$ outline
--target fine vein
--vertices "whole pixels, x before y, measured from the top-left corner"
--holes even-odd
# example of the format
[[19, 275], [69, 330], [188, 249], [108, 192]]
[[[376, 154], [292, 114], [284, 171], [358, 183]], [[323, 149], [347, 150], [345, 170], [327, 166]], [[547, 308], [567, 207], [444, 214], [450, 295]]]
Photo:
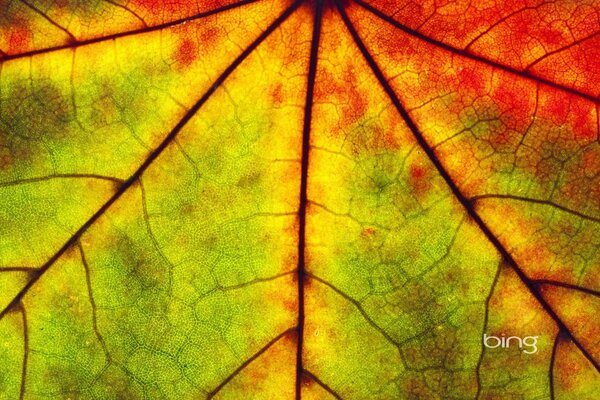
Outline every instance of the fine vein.
[[431, 147], [388, 82], [385, 76], [359, 36], [343, 7], [339, 4], [339, 0], [334, 0], [337, 8], [347, 28], [374, 74], [393, 103], [420, 146], [426, 154], [440, 175], [444, 180], [456, 198], [461, 204], [473, 222], [475, 222], [485, 236], [496, 249], [505, 261], [513, 270], [549, 316], [554, 320], [560, 330], [572, 341], [595, 368], [600, 372], [600, 365], [575, 336], [543, 297], [538, 288], [529, 278], [516, 261], [475, 210], [472, 204], [460, 190]]
[[131, 187], [137, 182], [143, 174], [169, 145], [211, 96], [243, 61], [284, 21], [299, 7], [301, 1], [296, 1], [287, 9], [240, 54], [223, 72], [202, 96], [188, 111], [163, 140], [149, 155], [135, 172], [120, 186], [112, 197], [100, 207], [98, 211], [82, 225], [50, 259], [34, 273], [29, 281], [5, 308], [0, 313], [0, 320], [19, 303], [28, 291], [67, 250], [76, 244], [85, 231], [92, 225]]

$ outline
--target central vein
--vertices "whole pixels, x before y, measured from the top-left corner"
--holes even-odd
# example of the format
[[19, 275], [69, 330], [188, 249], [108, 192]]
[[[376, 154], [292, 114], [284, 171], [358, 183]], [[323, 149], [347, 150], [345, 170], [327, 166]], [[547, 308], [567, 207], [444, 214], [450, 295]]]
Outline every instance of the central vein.
[[298, 289], [298, 310], [297, 343], [296, 382], [296, 399], [301, 400], [301, 387], [304, 370], [303, 365], [303, 349], [304, 333], [305, 311], [305, 295], [304, 290], [306, 275], [305, 253], [306, 241], [306, 213], [308, 201], [307, 193], [310, 145], [311, 122], [314, 91], [322, 17], [323, 7], [323, 0], [318, 0], [315, 2], [314, 23], [309, 66], [302, 141], [301, 172], [300, 199], [298, 214], [299, 229], [298, 248], [298, 266], [297, 270], [298, 277], [297, 281]]

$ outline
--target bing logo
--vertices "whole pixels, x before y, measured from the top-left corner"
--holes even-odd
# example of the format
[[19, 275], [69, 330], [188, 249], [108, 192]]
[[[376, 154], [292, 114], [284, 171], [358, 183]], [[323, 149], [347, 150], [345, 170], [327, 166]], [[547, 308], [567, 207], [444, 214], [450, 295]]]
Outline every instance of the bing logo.
[[485, 347], [490, 349], [501, 348], [509, 348], [512, 346], [516, 346], [521, 349], [523, 353], [528, 354], [533, 354], [538, 351], [537, 344], [538, 336], [527, 336], [523, 337], [515, 336], [506, 336], [502, 334], [500, 337], [496, 336], [488, 336], [487, 334], [483, 334], [483, 343]]

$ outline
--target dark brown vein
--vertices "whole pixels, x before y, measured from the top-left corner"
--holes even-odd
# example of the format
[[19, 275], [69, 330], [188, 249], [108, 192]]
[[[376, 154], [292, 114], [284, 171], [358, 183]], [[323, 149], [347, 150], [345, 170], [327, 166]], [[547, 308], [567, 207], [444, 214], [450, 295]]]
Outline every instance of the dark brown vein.
[[201, 175], [200, 170], [199, 170], [197, 165], [181, 144], [180, 144], [178, 140], [175, 140], [174, 142], [180, 152], [186, 160], [191, 167], [193, 171], [194, 176], [194, 180], [197, 182], [199, 179]]
[[303, 375], [311, 381], [315, 382], [336, 399], [338, 400], [342, 400], [342, 397], [335, 391], [329, 386], [319, 379], [318, 377], [307, 370], [303, 370]]
[[399, 350], [400, 343], [392, 337], [380, 326], [374, 321], [371, 318], [361, 305], [360, 302], [350, 296], [332, 284], [321, 278], [311, 273], [307, 272], [306, 275], [312, 279], [313, 279], [328, 287], [343, 298], [353, 305], [359, 312], [367, 323], [370, 325], [378, 332], [389, 342], [393, 345]]
[[154, 149], [135, 172], [120, 186], [112, 197], [101, 206], [99, 210], [78, 229], [67, 241], [43, 266], [39, 268], [28, 282], [6, 307], [0, 313], [0, 320], [13, 308], [18, 304], [29, 290], [66, 251], [78, 242], [83, 233], [101, 217], [130, 187], [134, 185], [148, 168], [169, 145], [210, 97], [222, 84], [233, 71], [284, 21], [297, 9], [301, 2], [297, 0], [288, 8], [239, 55], [223, 72], [195, 104], [190, 109], [163, 140], [158, 147]]
[[536, 199], [513, 195], [493, 194], [483, 194], [481, 195], [477, 195], [470, 198], [470, 201], [475, 202], [482, 199], [507, 199], [538, 204], [552, 207], [584, 219], [598, 223], [600, 223], [600, 218], [594, 217], [577, 211], [566, 207], [548, 200], [542, 200]]
[[600, 291], [592, 289], [577, 285], [557, 281], [545, 279], [537, 279], [530, 282], [535, 285], [544, 285], [555, 286], [573, 290], [585, 293], [591, 295], [595, 296], [600, 297]]
[[28, 328], [27, 315], [24, 304], [19, 302], [17, 308], [22, 317], [23, 333], [23, 361], [21, 373], [21, 380], [19, 400], [24, 400], [26, 386], [27, 366], [29, 354], [29, 335]]
[[519, 265], [475, 210], [471, 202], [465, 196], [454, 182], [429, 144], [406, 110], [404, 106], [388, 82], [385, 76], [359, 36], [343, 7], [339, 4], [339, 0], [334, 0], [337, 8], [346, 26], [371, 69], [417, 141], [449, 188], [468, 214], [472, 221], [477, 225], [488, 240], [496, 249], [503, 259], [513, 270], [535, 298], [546, 313], [552, 318], [559, 328], [578, 348], [596, 369], [600, 372], [600, 365], [569, 329], [544, 298]]
[[0, 272], [27, 272], [31, 273], [36, 271], [40, 268], [31, 267], [27, 267], [17, 266], [15, 267], [0, 267]]
[[124, 10], [132, 15], [141, 22], [144, 26], [144, 27], [148, 27], [147, 23], [146, 22], [141, 16], [131, 9], [123, 5], [111, 0], [102, 0], [107, 3]]
[[80, 242], [77, 242], [77, 247], [79, 251], [82, 263], [85, 273], [87, 289], [88, 293], [88, 297], [92, 310], [92, 324], [95, 335], [102, 348], [105, 355], [106, 361], [106, 367], [111, 364], [112, 358], [104, 339], [99, 329], [97, 321], [97, 306], [94, 298], [91, 280], [91, 273], [89, 265], [86, 258], [85, 253], [82, 246]]
[[121, 179], [113, 177], [94, 174], [52, 174], [47, 176], [39, 177], [27, 178], [11, 181], [4, 182], [0, 182], [0, 187], [16, 186], [17, 185], [25, 184], [42, 182], [54, 179], [94, 179], [101, 180], [110, 181], [119, 185], [123, 184], [125, 182]]
[[64, 27], [59, 24], [44, 13], [36, 7], [31, 4], [25, 0], [20, 0], [21, 2], [22, 3], [34, 12], [39, 15], [48, 22], [56, 28], [63, 32], [64, 33], [68, 36], [71, 42], [75, 41], [76, 42], [77, 40], [75, 36]]
[[153, 246], [163, 260], [164, 260], [168, 267], [168, 294], [171, 295], [174, 278], [174, 272], [175, 266], [169, 258], [164, 253], [152, 229], [150, 218], [148, 210], [147, 201], [146, 191], [142, 180], [140, 176], [139, 182], [141, 193], [142, 207], [143, 213], [143, 217], [147, 232], [153, 245]]
[[217, 285], [216, 289], [223, 292], [245, 288], [259, 283], [263, 283], [273, 281], [298, 272], [294, 270], [280, 273], [272, 276], [261, 278], [257, 278], [250, 281], [234, 285], [227, 286]]
[[[489, 316], [490, 302], [495, 291], [501, 272], [502, 268], [502, 264], [500, 264], [497, 269], [494, 279], [485, 301], [485, 311], [482, 332], [482, 337], [487, 332], [487, 328], [489, 320]], [[485, 347], [482, 342], [481, 351], [477, 364], [476, 370], [477, 386], [477, 390], [475, 399], [478, 400], [480, 399], [482, 389], [481, 384], [481, 368], [485, 354]]]
[[561, 332], [558, 332], [554, 340], [551, 356], [549, 364], [549, 368], [548, 372], [549, 376], [550, 400], [555, 400], [555, 392], [554, 385], [555, 387], [554, 376], [554, 368], [555, 366], [558, 347], [560, 343], [561, 337]]
[[214, 389], [207, 395], [207, 400], [209, 400], [216, 396], [224, 387], [250, 364], [264, 353], [276, 343], [285, 336], [296, 332], [297, 327], [293, 327], [281, 333], [270, 341], [265, 345], [258, 351], [245, 361], [229, 375]]
[[521, 8], [510, 13], [504, 16], [496, 21], [469, 42], [464, 48], [467, 51], [469, 51], [470, 47], [474, 45], [477, 41], [486, 35], [492, 30], [498, 26], [514, 16], [522, 13], [528, 10], [537, 10], [540, 6], [533, 7], [527, 6], [522, 8]]
[[460, 231], [464, 223], [468, 219], [464, 215], [457, 226], [443, 255], [432, 263], [430, 266], [417, 275], [418, 278], [422, 278], [426, 275], [432, 271], [445, 260], [449, 257], [455, 245]]
[[262, 278], [256, 278], [249, 281], [234, 285], [224, 286], [217, 282], [215, 287], [207, 292], [201, 295], [200, 298], [204, 298], [210, 296], [216, 292], [220, 292], [225, 293], [225, 292], [234, 291], [245, 288], [262, 283], [270, 282], [276, 280], [277, 280], [289, 275], [296, 274], [296, 270], [285, 272], [274, 275]]
[[500, 63], [487, 58], [453, 46], [427, 36], [402, 24], [378, 9], [366, 3], [362, 0], [351, 0], [379, 18], [387, 22], [410, 35], [425, 42], [462, 57], [483, 63], [496, 69], [502, 70], [518, 76], [553, 88], [562, 91], [584, 98], [597, 104], [600, 100], [597, 96], [554, 82], [525, 70], [520, 70]]
[[49, 53], [67, 49], [74, 49], [79, 47], [106, 41], [114, 40], [134, 35], [148, 33], [172, 27], [181, 24], [208, 17], [214, 15], [236, 8], [259, 1], [260, 0], [243, 0], [187, 17], [148, 27], [142, 28], [84, 40], [75, 40], [70, 43], [46, 48], [33, 50], [16, 54], [4, 54], [0, 59], [0, 63], [21, 58], [31, 57], [36, 55]]
[[297, 278], [298, 308], [296, 364], [295, 391], [297, 400], [301, 400], [301, 390], [303, 366], [303, 351], [305, 316], [305, 288], [306, 266], [305, 254], [306, 240], [306, 213], [308, 202], [307, 192], [310, 149], [311, 139], [310, 140], [313, 100], [318, 58], [320, 36], [323, 10], [323, 0], [316, 0], [315, 6], [308, 75], [307, 88], [303, 127], [301, 165], [301, 175], [298, 216], [298, 257]]
[[524, 71], [529, 71], [539, 63], [551, 56], [569, 49], [595, 37], [600, 35], [600, 32], [596, 32], [580, 39], [574, 41], [567, 45], [552, 51], [548, 52], [525, 67]]

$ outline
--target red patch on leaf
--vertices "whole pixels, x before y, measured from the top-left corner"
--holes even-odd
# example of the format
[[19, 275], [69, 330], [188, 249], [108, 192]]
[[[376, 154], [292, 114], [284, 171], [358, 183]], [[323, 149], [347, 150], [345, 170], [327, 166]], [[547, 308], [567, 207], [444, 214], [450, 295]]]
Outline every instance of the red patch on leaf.
[[[333, 75], [329, 72], [321, 69], [315, 89], [315, 98], [317, 102], [324, 98], [335, 98], [340, 107], [340, 118], [338, 126], [343, 130], [358, 122], [366, 113], [368, 105], [368, 101], [360, 91], [356, 89], [360, 84], [353, 69], [347, 69], [342, 74], [342, 79]], [[337, 125], [332, 134], [338, 134]]]
[[385, 135], [385, 136], [384, 140], [386, 145], [386, 148], [391, 149], [398, 149], [400, 148], [400, 144], [396, 136], [389, 132]]
[[400, 144], [398, 139], [390, 129], [383, 129], [379, 126], [375, 126], [373, 130], [374, 137], [370, 147], [376, 150], [385, 149], [396, 150], [400, 148]]
[[374, 236], [376, 232], [376, 231], [374, 228], [370, 227], [368, 228], [363, 229], [362, 234], [364, 237], [369, 238]]
[[558, 47], [561, 45], [564, 45], [565, 40], [564, 40], [560, 31], [547, 28], [548, 29], [543, 29], [538, 32], [539, 37], [541, 38], [544, 45], [550, 45], [551, 48]]
[[[349, 104], [345, 106], [343, 116], [348, 115], [350, 118], [344, 119], [346, 123], [352, 123], [365, 115], [368, 105], [367, 101], [361, 93], [354, 89], [350, 89], [348, 93], [350, 97]], [[350, 88], [356, 88], [359, 83], [353, 70], [347, 70], [344, 74], [343, 82]]]
[[468, 68], [459, 71], [457, 75], [459, 80], [459, 85], [472, 90], [477, 93], [481, 93], [485, 88], [485, 82], [482, 75]]
[[409, 182], [413, 190], [416, 195], [421, 196], [427, 192], [431, 187], [431, 180], [429, 176], [429, 171], [424, 167], [420, 165], [414, 164], [410, 166], [409, 173]]
[[225, 34], [223, 28], [217, 26], [214, 26], [203, 29], [198, 32], [198, 36], [200, 45], [203, 49], [207, 49], [219, 42], [219, 41]]
[[192, 40], [186, 39], [183, 40], [178, 49], [176, 55], [176, 59], [180, 66], [188, 66], [197, 58], [198, 50], [197, 46]]
[[503, 109], [503, 112], [506, 108], [511, 109], [521, 109], [519, 110], [527, 109], [528, 101], [528, 97], [520, 95], [519, 91], [509, 79], [502, 79], [494, 89], [492, 95], [494, 102]]
[[425, 173], [424, 169], [422, 167], [413, 165], [414, 166], [411, 166], [410, 172], [411, 178], [416, 179], [420, 179], [424, 177]]
[[600, 157], [598, 153], [594, 151], [586, 151], [582, 156], [582, 160], [581, 164], [582, 166], [582, 170], [587, 177], [591, 178], [596, 177], [600, 175]]
[[287, 299], [283, 301], [284, 308], [288, 311], [294, 313], [298, 311], [298, 302], [294, 300], [287, 300]]
[[595, 140], [597, 134], [596, 130], [597, 128], [595, 118], [595, 112], [594, 107], [590, 107], [589, 102], [574, 98], [572, 106], [574, 119], [573, 123], [575, 139], [584, 141], [591, 140]]
[[61, 8], [65, 8], [69, 6], [71, 3], [71, 1], [67, 0], [55, 0], [54, 3], [57, 7]]
[[[534, 266], [543, 265], [550, 265], [553, 259], [553, 255], [547, 248], [543, 248], [534, 244], [529, 246], [525, 247], [519, 255], [519, 262], [525, 265], [530, 265]], [[518, 224], [520, 229], [526, 230], [529, 224], [534, 224], [535, 226], [539, 226], [544, 222], [538, 221], [531, 222], [527, 220], [521, 219]]]
[[547, 110], [549, 111], [553, 121], [558, 124], [561, 124], [565, 122], [570, 108], [570, 102], [565, 99], [556, 99], [556, 101], [550, 101], [547, 106]]
[[272, 91], [271, 93], [271, 97], [276, 105], [279, 105], [283, 103], [283, 85], [279, 82]]
[[23, 52], [29, 50], [31, 42], [32, 34], [30, 30], [26, 26], [22, 25], [18, 25], [10, 31], [8, 38], [8, 45], [7, 54], [13, 54]]
[[491, 138], [491, 143], [495, 150], [499, 150], [503, 149], [506, 145], [510, 143], [511, 139], [511, 134], [505, 130], [500, 130], [496, 132], [495, 131]]

